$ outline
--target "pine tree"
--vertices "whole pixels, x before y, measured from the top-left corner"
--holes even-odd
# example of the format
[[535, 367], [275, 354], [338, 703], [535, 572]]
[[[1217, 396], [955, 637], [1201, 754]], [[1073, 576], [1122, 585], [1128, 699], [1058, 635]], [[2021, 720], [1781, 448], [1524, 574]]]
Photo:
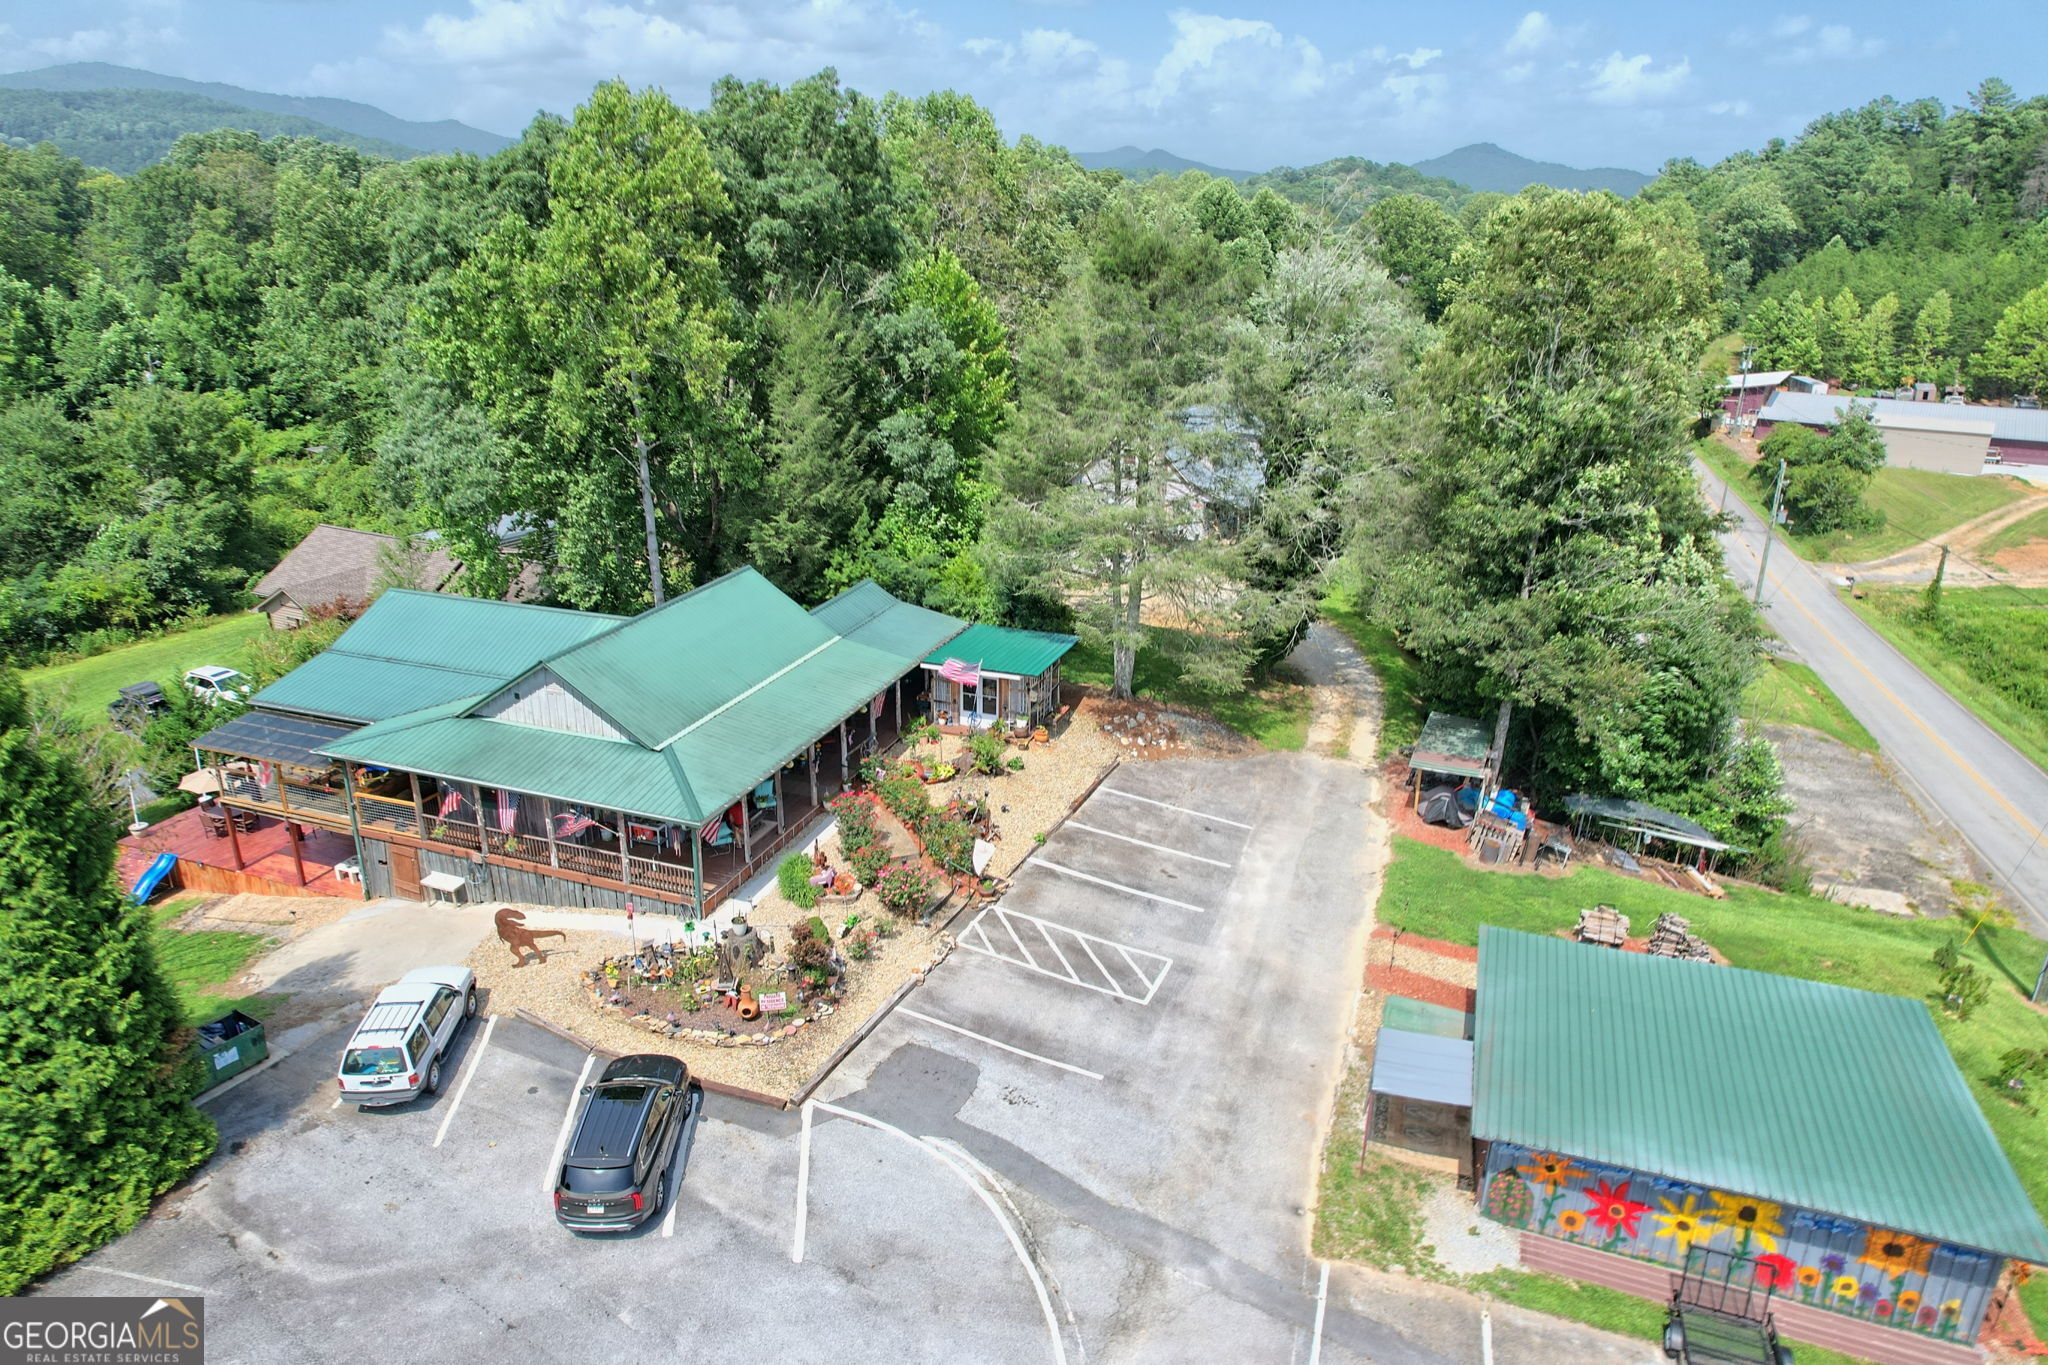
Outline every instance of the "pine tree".
[[0, 671], [0, 1070], [0, 1293], [14, 1293], [31, 1279], [136, 1225], [153, 1200], [211, 1152], [216, 1139], [211, 1123], [187, 1102], [196, 1076], [188, 1040], [179, 1034], [177, 999], [158, 971], [150, 945], [148, 913], [128, 903], [113, 879], [114, 832], [71, 762], [38, 740], [18, 676]]

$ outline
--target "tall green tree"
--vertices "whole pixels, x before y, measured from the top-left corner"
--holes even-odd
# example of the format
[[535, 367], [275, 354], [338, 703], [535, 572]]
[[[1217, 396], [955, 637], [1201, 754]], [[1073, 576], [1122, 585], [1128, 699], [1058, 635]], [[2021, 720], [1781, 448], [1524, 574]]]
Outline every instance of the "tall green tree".
[[726, 330], [727, 307], [712, 226], [729, 205], [703, 136], [693, 119], [658, 91], [633, 93], [622, 82], [607, 82], [579, 109], [548, 166], [549, 216], [539, 229], [508, 213], [454, 278], [445, 312], [428, 318], [423, 346], [448, 376], [467, 389], [514, 444], [511, 476], [523, 488], [523, 510], [554, 521], [562, 592], [580, 605], [626, 605], [630, 600], [619, 566], [620, 465], [637, 502], [648, 596], [657, 604], [666, 598], [663, 523], [695, 568], [717, 553], [729, 475], [727, 367], [737, 348]]
[[[1206, 529], [1201, 489], [1212, 467], [1191, 414], [1219, 370], [1223, 323], [1239, 287], [1216, 239], [1167, 213], [1152, 221], [1122, 210], [1106, 218], [1085, 268], [1020, 355], [1020, 413], [999, 442], [996, 469], [1005, 500], [992, 525], [993, 544], [1022, 578], [1047, 597], [1076, 601], [1083, 630], [1111, 649], [1113, 694], [1131, 697], [1136, 658], [1149, 639], [1143, 613], [1148, 599], [1169, 601], [1188, 619], [1206, 619], [1230, 585], [1235, 555]], [[1219, 637], [1213, 650], [1185, 661], [1195, 678], [1219, 685], [1241, 677], [1247, 659], [1241, 645]]]
[[2048, 393], [2048, 283], [2026, 294], [2005, 311], [1975, 367], [1982, 373], [2003, 383], [2010, 392], [2029, 394]]
[[0, 1041], [8, 1078], [0, 1090], [0, 1292], [16, 1293], [30, 1280], [131, 1228], [147, 1213], [151, 1200], [175, 1184], [213, 1149], [212, 1124], [189, 1104], [197, 1066], [186, 1037], [178, 1033], [178, 1006], [151, 953], [149, 913], [129, 902], [114, 882], [114, 826], [92, 802], [75, 764], [38, 738], [18, 676], [0, 671]]
[[1688, 769], [1723, 751], [1748, 657], [1720, 597], [1718, 556], [1688, 473], [1684, 433], [1695, 409], [1692, 374], [1707, 335], [1710, 284], [1701, 256], [1661, 218], [1606, 195], [1520, 196], [1490, 218], [1477, 244], [1473, 274], [1444, 318], [1440, 340], [1424, 360], [1421, 383], [1439, 418], [1438, 444], [1418, 462], [1411, 547], [1388, 574], [1385, 605], [1432, 670], [1495, 705], [1495, 751], [1507, 754], [1517, 707], [1528, 713], [1533, 742], [1517, 765], [1544, 786], [1582, 780], [1643, 796], [1680, 786]]
[[1456, 253], [1467, 237], [1457, 218], [1437, 200], [1409, 194], [1384, 197], [1370, 206], [1361, 221], [1389, 275], [1412, 292], [1428, 320], [1439, 319], [1454, 295], [1458, 276]]
[[1952, 299], [1946, 290], [1937, 290], [1922, 305], [1914, 319], [1912, 348], [1917, 380], [1953, 381], [1951, 351], [1953, 323]]

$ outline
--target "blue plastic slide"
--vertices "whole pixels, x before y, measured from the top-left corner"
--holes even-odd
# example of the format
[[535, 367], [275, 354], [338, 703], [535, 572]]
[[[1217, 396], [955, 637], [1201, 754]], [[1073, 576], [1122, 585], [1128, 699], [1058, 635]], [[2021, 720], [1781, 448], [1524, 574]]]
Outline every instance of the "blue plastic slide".
[[162, 853], [139, 878], [132, 891], [133, 899], [139, 904], [146, 903], [175, 866], [178, 859], [173, 853]]

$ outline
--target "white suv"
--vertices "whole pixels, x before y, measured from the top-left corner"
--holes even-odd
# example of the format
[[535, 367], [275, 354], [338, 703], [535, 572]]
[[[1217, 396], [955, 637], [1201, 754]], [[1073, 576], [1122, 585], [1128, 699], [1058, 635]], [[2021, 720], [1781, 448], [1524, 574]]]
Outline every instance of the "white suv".
[[182, 679], [186, 688], [209, 705], [217, 705], [222, 697], [230, 697], [238, 701], [246, 699], [251, 691], [251, 680], [238, 670], [218, 665], [205, 665], [187, 671]]
[[473, 972], [464, 966], [443, 966], [414, 969], [378, 996], [347, 1045], [337, 1077], [342, 1098], [366, 1107], [396, 1105], [441, 1088], [443, 1063], [462, 1024], [478, 1011]]

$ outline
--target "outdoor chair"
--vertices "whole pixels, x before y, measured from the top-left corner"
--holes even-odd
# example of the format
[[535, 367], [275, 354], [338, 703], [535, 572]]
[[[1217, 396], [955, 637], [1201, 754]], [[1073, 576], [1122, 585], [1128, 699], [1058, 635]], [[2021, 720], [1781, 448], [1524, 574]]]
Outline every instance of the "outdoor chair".
[[211, 809], [201, 812], [209, 832], [213, 837], [224, 839], [228, 837], [227, 818], [224, 812], [216, 809]]
[[258, 818], [253, 812], [237, 809], [232, 812], [232, 817], [238, 830], [244, 833], [253, 833], [257, 828]]

